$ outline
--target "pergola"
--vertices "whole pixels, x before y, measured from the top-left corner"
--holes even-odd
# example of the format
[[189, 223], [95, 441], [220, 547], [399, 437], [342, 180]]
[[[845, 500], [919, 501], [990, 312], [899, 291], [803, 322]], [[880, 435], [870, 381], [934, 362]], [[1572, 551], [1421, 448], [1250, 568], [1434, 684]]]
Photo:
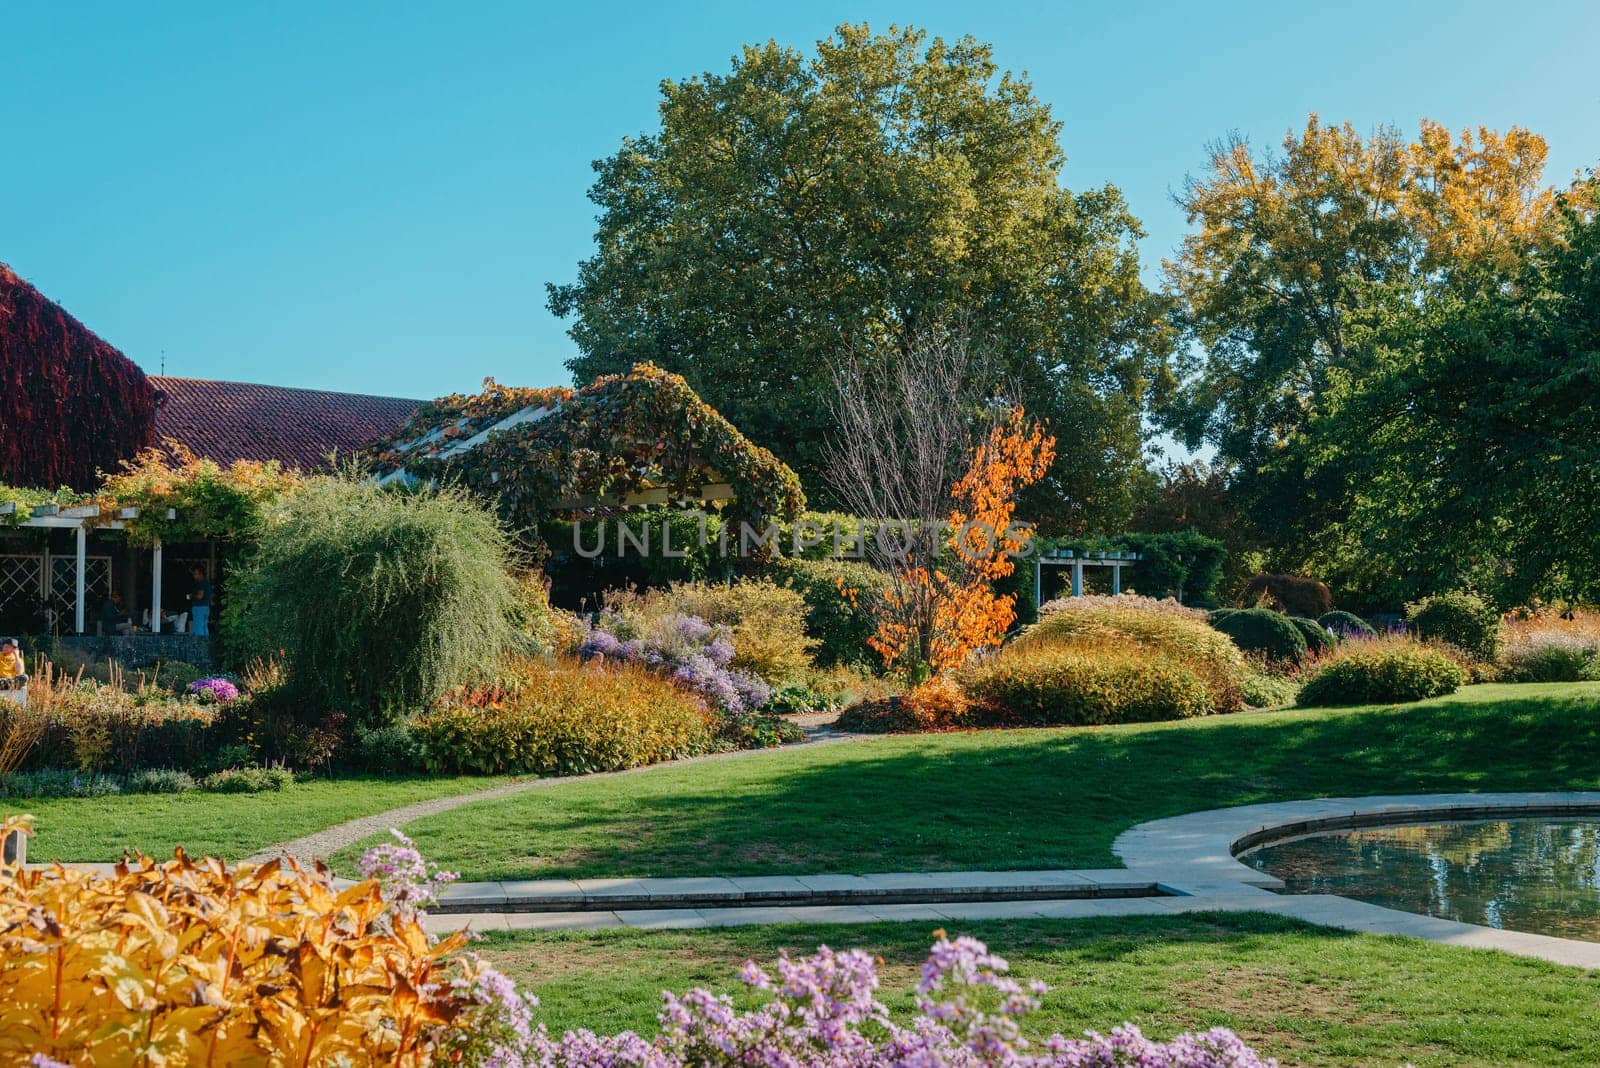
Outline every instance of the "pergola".
[[[137, 507], [119, 507], [113, 516], [103, 518], [100, 505], [60, 506], [53, 503], [33, 506], [28, 517], [11, 522], [11, 528], [66, 529], [75, 531], [74, 610], [74, 634], [86, 634], [86, 598], [87, 541], [90, 530], [125, 530], [129, 520], [138, 519], [140, 512]], [[158, 537], [152, 548], [151, 633], [160, 634], [163, 572], [163, 545]], [[0, 503], [0, 517], [14, 517], [17, 510], [16, 502]], [[168, 508], [166, 515], [168, 519], [176, 519], [176, 510]]]
[[1071, 597], [1083, 596], [1084, 567], [1108, 567], [1112, 569], [1112, 595], [1121, 594], [1121, 572], [1123, 567], [1130, 566], [1143, 558], [1140, 553], [1122, 550], [1079, 552], [1068, 549], [1057, 549], [1043, 552], [1035, 556], [1034, 567], [1034, 597], [1036, 605], [1042, 597], [1042, 573], [1044, 567], [1071, 567]]

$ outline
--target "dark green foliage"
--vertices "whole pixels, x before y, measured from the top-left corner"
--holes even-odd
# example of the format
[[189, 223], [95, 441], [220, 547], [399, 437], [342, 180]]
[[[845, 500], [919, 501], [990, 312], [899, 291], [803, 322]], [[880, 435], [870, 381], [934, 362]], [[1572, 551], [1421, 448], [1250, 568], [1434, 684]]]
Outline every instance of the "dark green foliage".
[[1335, 637], [1316, 620], [1297, 616], [1290, 616], [1289, 620], [1301, 633], [1306, 643], [1307, 650], [1311, 655], [1316, 655], [1332, 647], [1335, 643]]
[[288, 689], [301, 700], [301, 721], [317, 721], [331, 709], [351, 714], [355, 725], [374, 726], [424, 704], [479, 672], [493, 669], [515, 642], [516, 587], [509, 573], [513, 547], [493, 513], [460, 492], [402, 493], [340, 479], [313, 480], [289, 501], [282, 521], [267, 527], [252, 565], [234, 578], [234, 597], [223, 613], [231, 648], [241, 657], [284, 657]]
[[394, 774], [422, 770], [425, 766], [423, 749], [406, 723], [397, 722], [368, 730], [357, 729], [353, 738], [353, 758], [355, 765], [363, 770], [381, 774]]
[[[1142, 559], [1124, 571], [1124, 587], [1152, 597], [1179, 597], [1186, 604], [1204, 608], [1217, 604], [1218, 588], [1223, 579], [1228, 552], [1221, 542], [1191, 530], [1167, 533], [1135, 533], [1099, 538], [1048, 538], [1041, 544], [1047, 549], [1069, 549], [1077, 553], [1096, 551], [1131, 550], [1140, 554]], [[1032, 570], [1025, 563], [1019, 570]]]
[[1367, 621], [1352, 613], [1340, 610], [1333, 610], [1318, 617], [1317, 622], [1336, 636], [1341, 638], [1356, 637], [1372, 637], [1376, 633]]
[[1012, 628], [1034, 624], [1038, 621], [1038, 603], [1035, 597], [1033, 568], [1031, 560], [1018, 560], [1012, 574], [996, 581], [993, 586], [997, 594], [1013, 594], [1016, 617]]
[[1500, 614], [1480, 596], [1469, 591], [1452, 591], [1431, 596], [1406, 606], [1407, 623], [1417, 635], [1426, 640], [1446, 642], [1479, 660], [1487, 662], [1494, 659], [1499, 646]]
[[[723, 581], [733, 575], [738, 556], [738, 521], [729, 526], [730, 549], [727, 553], [720, 552], [720, 540], [726, 523], [721, 515], [658, 507], [621, 516], [580, 521], [552, 520], [538, 526], [546, 556], [545, 571], [551, 580], [550, 603], [577, 612], [595, 608], [595, 594], [608, 589], [661, 588], [676, 582]], [[649, 552], [641, 551], [647, 531]], [[619, 532], [619, 521], [629, 534]]]
[[1409, 702], [1453, 693], [1466, 682], [1466, 671], [1445, 652], [1413, 641], [1396, 640], [1350, 643], [1336, 656], [1323, 664], [1301, 688], [1296, 703], [1304, 707]]
[[1250, 602], [1268, 601], [1273, 608], [1286, 614], [1314, 619], [1331, 610], [1332, 599], [1328, 587], [1319, 580], [1299, 575], [1271, 574], [1259, 574], [1252, 577], [1246, 585], [1246, 600]]
[[[865, 642], [875, 632], [875, 624], [863, 606], [888, 588], [888, 577], [865, 563], [830, 560], [779, 560], [771, 566], [770, 573], [777, 583], [794, 588], [807, 603], [807, 632], [820, 643], [813, 656], [818, 666], [850, 665], [877, 666], [881, 661]], [[841, 585], [856, 592], [854, 600], [841, 591]]]
[[1220, 610], [1211, 614], [1210, 621], [1215, 628], [1228, 635], [1243, 652], [1257, 654], [1273, 661], [1298, 661], [1307, 653], [1306, 636], [1286, 615], [1265, 609], [1244, 609], [1240, 610]]

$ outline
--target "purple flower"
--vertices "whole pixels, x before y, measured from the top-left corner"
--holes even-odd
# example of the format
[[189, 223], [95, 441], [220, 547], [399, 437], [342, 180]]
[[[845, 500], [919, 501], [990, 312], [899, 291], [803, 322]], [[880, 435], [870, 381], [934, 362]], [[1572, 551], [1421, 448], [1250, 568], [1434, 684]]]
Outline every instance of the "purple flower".
[[239, 698], [239, 691], [235, 683], [224, 677], [211, 677], [197, 680], [191, 683], [188, 689], [188, 693], [195, 696], [203, 703], [213, 703], [224, 704]]
[[879, 982], [873, 957], [859, 950], [836, 952], [824, 945], [803, 960], [782, 955], [771, 972], [747, 961], [739, 976], [748, 986], [767, 995], [766, 1003], [748, 1012], [737, 1012], [729, 998], [700, 989], [664, 996], [657, 1036], [651, 1041], [629, 1032], [607, 1037], [577, 1029], [556, 1039], [531, 1019], [537, 1000], [518, 993], [506, 978], [476, 956], [467, 955], [468, 974], [452, 984], [474, 1007], [446, 1028], [444, 1045], [465, 1064], [501, 1068], [681, 1068], [688, 1066], [775, 1068], [1081, 1068], [1272, 1068], [1275, 1062], [1261, 1058], [1229, 1030], [1180, 1035], [1169, 1043], [1149, 1040], [1132, 1024], [1074, 1039], [1057, 1034], [1034, 1046], [1021, 1036], [1018, 1020], [1037, 1008], [1044, 984], [1023, 985], [1009, 976], [1007, 962], [971, 937], [950, 941], [941, 933], [931, 950], [918, 985], [918, 1015], [907, 1028], [895, 1023], [877, 997]]
[[413, 841], [396, 829], [390, 829], [395, 843], [381, 843], [364, 851], [357, 864], [358, 870], [364, 879], [373, 879], [379, 882], [385, 899], [398, 913], [422, 915], [425, 908], [437, 903], [439, 893], [450, 883], [459, 878], [458, 873], [442, 871], [438, 866], [425, 860]]

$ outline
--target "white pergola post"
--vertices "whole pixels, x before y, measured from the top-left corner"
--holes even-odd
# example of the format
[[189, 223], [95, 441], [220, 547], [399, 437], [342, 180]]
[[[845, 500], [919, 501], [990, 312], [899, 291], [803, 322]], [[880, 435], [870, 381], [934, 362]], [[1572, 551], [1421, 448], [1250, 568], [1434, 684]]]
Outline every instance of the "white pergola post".
[[151, 618], [151, 634], [159, 634], [161, 629], [162, 581], [162, 568], [163, 548], [159, 538], [155, 540], [152, 555], [152, 603], [150, 612]]
[[1041, 555], [1036, 546], [1033, 561], [1033, 585], [1034, 603], [1036, 608], [1041, 603], [1042, 589], [1042, 566]]
[[80, 523], [76, 531], [75, 614], [75, 633], [81, 635], [85, 633], [86, 569], [86, 545], [87, 533], [85, 525]]
[[1112, 595], [1120, 595], [1121, 591], [1121, 581], [1120, 576], [1123, 564], [1119, 561], [1112, 564]]
[[1080, 560], [1074, 560], [1072, 567], [1071, 596], [1075, 597], [1079, 597], [1083, 596], [1083, 569], [1084, 563]]

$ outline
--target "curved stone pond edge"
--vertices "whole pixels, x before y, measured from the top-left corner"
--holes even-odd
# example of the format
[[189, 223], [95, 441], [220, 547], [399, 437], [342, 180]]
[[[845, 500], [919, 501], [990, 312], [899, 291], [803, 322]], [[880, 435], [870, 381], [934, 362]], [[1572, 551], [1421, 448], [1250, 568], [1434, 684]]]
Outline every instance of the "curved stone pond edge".
[[[1281, 882], [1236, 860], [1236, 853], [1266, 842], [1337, 828], [1470, 819], [1600, 815], [1600, 792], [1448, 794], [1313, 799], [1198, 812], [1140, 824], [1119, 836], [1113, 846], [1126, 868], [1021, 872], [940, 872], [671, 879], [627, 879], [458, 884], [446, 894], [449, 911], [430, 914], [427, 925], [439, 933], [465, 927], [483, 931], [619, 928], [673, 929], [775, 924], [922, 921], [940, 925], [1002, 919], [1073, 919], [1214, 912], [1262, 912], [1347, 931], [1413, 937], [1454, 946], [1495, 950], [1571, 966], [1600, 969], [1600, 944], [1493, 928], [1405, 912], [1334, 895], [1272, 894]], [[829, 903], [801, 903], [791, 895], [798, 888], [829, 894]], [[742, 897], [737, 908], [732, 903], [724, 894]], [[992, 899], [972, 900], [974, 892]]]
[[[1119, 835], [1112, 847], [1131, 873], [1159, 873], [1158, 884], [1167, 892], [1217, 899], [1282, 888], [1282, 882], [1236, 859], [1239, 854], [1268, 843], [1335, 830], [1492, 819], [1600, 817], [1600, 792], [1522, 792], [1395, 795], [1270, 803], [1190, 813], [1140, 824]], [[1492, 949], [1588, 968], [1600, 968], [1600, 943], [1498, 929], [1396, 910], [1334, 895], [1260, 895], [1276, 904], [1262, 902], [1254, 907], [1345, 929], [1419, 937], [1442, 943]]]

